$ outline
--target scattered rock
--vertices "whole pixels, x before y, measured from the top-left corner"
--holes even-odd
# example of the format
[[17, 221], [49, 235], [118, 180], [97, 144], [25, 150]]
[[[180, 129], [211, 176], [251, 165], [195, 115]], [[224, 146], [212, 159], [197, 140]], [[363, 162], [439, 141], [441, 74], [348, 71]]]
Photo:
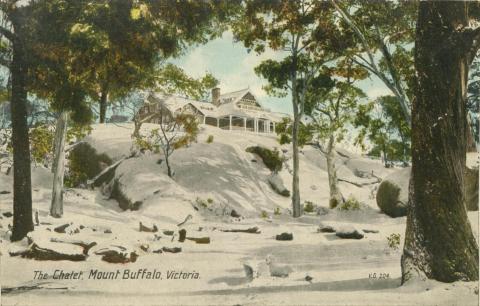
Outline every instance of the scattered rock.
[[85, 228], [85, 226], [81, 225], [79, 227], [80, 231], [81, 230]]
[[185, 229], [181, 229], [180, 231], [179, 229], [179, 240], [177, 241], [181, 242], [184, 242], [186, 238], [186, 231]]
[[332, 226], [326, 225], [328, 226], [319, 226], [318, 231], [318, 232], [325, 233], [335, 233], [336, 231]]
[[276, 235], [276, 240], [283, 241], [289, 241], [293, 240], [293, 235], [292, 233], [288, 233], [284, 232], [285, 233], [282, 233], [278, 235]]
[[142, 244], [141, 246], [140, 244], [140, 249], [144, 251], [144, 252], [148, 252], [149, 248], [149, 245], [147, 244]]
[[364, 238], [364, 235], [354, 228], [352, 227], [343, 227], [345, 228], [338, 229], [336, 232], [336, 236], [341, 238], [344, 239], [360, 239]]
[[187, 240], [195, 241], [198, 244], [209, 244], [210, 242], [210, 238], [208, 237], [202, 237], [198, 238], [192, 237], [186, 237]]
[[366, 233], [379, 233], [379, 230], [366, 229], [362, 229], [363, 232]]
[[307, 275], [306, 274], [305, 281], [310, 282], [314, 279], [310, 276], [308, 275]]
[[233, 208], [230, 214], [231, 217], [236, 218], [240, 218], [241, 216], [241, 215], [237, 213]]
[[54, 231], [58, 233], [63, 233], [67, 232], [65, 231], [68, 226], [70, 226], [70, 224], [64, 224], [59, 226], [55, 228], [54, 227]]
[[182, 248], [178, 247], [173, 247], [171, 248], [167, 247], [163, 247], [161, 250], [164, 252], [174, 253], [178, 253], [182, 251]]
[[274, 173], [268, 177], [268, 182], [273, 190], [277, 193], [285, 197], [289, 197], [290, 196], [290, 192], [284, 185], [282, 180], [279, 175]]
[[2, 215], [8, 218], [12, 217], [14, 215], [10, 212], [4, 212]]
[[104, 233], [110, 234], [113, 232], [109, 229], [105, 229], [107, 230], [104, 230]]
[[148, 227], [142, 224], [142, 222], [139, 222], [139, 231], [142, 232], [157, 232], [158, 230], [157, 226], [155, 225], [152, 226], [154, 227]]
[[249, 265], [245, 264], [243, 264], [244, 272], [245, 270], [246, 278], [250, 281], [252, 281], [254, 277], [254, 272], [253, 268]]

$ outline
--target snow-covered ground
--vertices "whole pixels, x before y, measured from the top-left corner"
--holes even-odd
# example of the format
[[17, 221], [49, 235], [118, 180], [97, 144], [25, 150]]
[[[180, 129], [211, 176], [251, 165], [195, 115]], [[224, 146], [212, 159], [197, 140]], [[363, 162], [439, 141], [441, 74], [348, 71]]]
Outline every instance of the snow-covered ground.
[[[375, 201], [376, 179], [359, 177], [358, 173], [372, 173], [382, 179], [400, 169], [387, 169], [379, 162], [339, 149], [337, 165], [341, 191], [346, 198], [351, 195], [366, 205], [359, 211], [328, 210], [328, 183], [325, 158], [319, 149], [307, 146], [300, 150], [300, 180], [302, 203], [305, 199], [325, 209], [321, 215], [307, 214], [295, 220], [289, 217], [290, 199], [276, 194], [266, 182], [270, 172], [258, 157], [245, 151], [248, 146], [260, 145], [280, 150], [287, 158], [286, 165], [279, 174], [287, 188], [291, 190], [291, 149], [289, 145], [280, 146], [273, 135], [259, 135], [237, 131], [226, 131], [203, 125], [197, 143], [175, 152], [171, 158], [175, 175], [173, 180], [167, 177], [164, 165], [156, 163], [162, 156], [149, 154], [125, 160], [116, 170], [116, 176], [131, 197], [143, 201], [138, 211], [122, 211], [115, 200], [109, 199], [98, 190], [68, 189], [64, 197], [64, 217], [56, 220], [48, 216], [51, 193], [51, 174], [48, 169], [34, 168], [32, 172], [33, 184], [34, 210], [38, 211], [40, 223], [31, 235], [34, 241], [48, 242], [51, 238], [78, 240], [98, 243], [90, 251], [87, 260], [78, 262], [62, 261], [39, 261], [8, 256], [8, 252], [22, 247], [22, 242], [13, 244], [8, 241], [8, 227], [13, 218], [4, 216], [0, 220], [2, 289], [24, 287], [2, 295], [2, 305], [294, 305], [478, 305], [478, 282], [459, 282], [448, 284], [429, 281], [400, 286], [400, 260], [402, 245], [396, 250], [389, 248], [386, 237], [398, 232], [402, 242], [405, 230], [405, 218], [391, 218], [379, 212]], [[117, 160], [130, 154], [132, 125], [95, 125], [87, 141], [101, 153], [105, 153]], [[140, 255], [134, 263], [118, 264], [104, 262], [95, 252], [113, 246], [121, 246]], [[361, 240], [341, 239], [330, 233], [318, 233], [319, 224], [340, 228], [350, 225], [359, 230], [377, 230], [379, 233], [367, 233]], [[34, 279], [34, 270], [52, 274], [57, 270], [83, 272], [81, 279]], [[124, 271], [136, 272], [140, 269], [161, 271], [161, 279], [122, 279]], [[266, 261], [267, 255], [273, 259], [275, 266], [286, 267], [292, 271], [286, 278], [271, 277]], [[185, 229], [188, 237], [210, 237], [210, 244], [197, 244], [193, 241], [177, 242], [179, 228]], [[89, 278], [94, 270], [106, 272], [121, 271], [118, 279], [101, 280]], [[0, 213], [11, 212], [13, 198], [10, 194], [0, 194]], [[198, 279], [167, 279], [167, 271], [198, 273]], [[0, 191], [12, 191], [12, 177], [0, 173]], [[473, 230], [478, 238], [478, 212], [468, 212]], [[260, 233], [255, 234], [221, 231], [232, 229], [246, 229], [258, 226]], [[182, 247], [181, 253], [153, 253], [163, 247]], [[275, 236], [284, 232], [293, 233], [293, 241], [276, 241]], [[158, 226], [159, 232], [139, 232], [139, 222], [149, 227]], [[71, 223], [64, 234], [52, 231], [56, 226]], [[244, 263], [253, 269], [253, 279], [246, 276]], [[243, 217], [235, 218], [228, 216], [232, 208]], [[165, 229], [175, 231], [175, 237], [164, 234]], [[183, 225], [178, 226], [189, 214], [193, 217]], [[205, 143], [209, 135], [215, 136], [212, 143]], [[154, 125], [144, 125], [146, 131]]]

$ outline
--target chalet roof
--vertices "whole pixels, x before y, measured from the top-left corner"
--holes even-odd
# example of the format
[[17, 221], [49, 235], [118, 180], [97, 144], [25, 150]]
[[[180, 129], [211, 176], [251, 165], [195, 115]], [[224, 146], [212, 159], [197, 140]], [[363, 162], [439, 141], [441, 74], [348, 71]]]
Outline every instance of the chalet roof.
[[248, 117], [261, 118], [275, 121], [279, 121], [284, 117], [289, 116], [286, 114], [274, 112], [264, 109], [260, 110], [246, 109], [240, 108], [236, 106], [236, 102], [238, 101], [248, 93], [252, 94], [248, 88], [238, 91], [224, 94], [220, 96], [220, 100], [229, 99], [233, 99], [230, 101], [221, 103], [218, 107], [210, 102], [204, 102], [191, 99], [185, 97], [181, 97], [170, 95], [165, 95], [161, 93], [155, 93], [149, 96], [148, 100], [153, 103], [162, 103], [172, 112], [174, 112], [189, 104], [193, 106], [204, 115], [217, 118], [226, 117], [230, 115], [240, 117]]

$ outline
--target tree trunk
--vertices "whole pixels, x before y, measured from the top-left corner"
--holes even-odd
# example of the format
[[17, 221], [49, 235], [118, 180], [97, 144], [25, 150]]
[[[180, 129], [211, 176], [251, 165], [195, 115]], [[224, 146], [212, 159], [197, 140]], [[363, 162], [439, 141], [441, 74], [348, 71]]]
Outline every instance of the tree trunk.
[[343, 203], [344, 199], [338, 187], [338, 181], [336, 173], [335, 162], [335, 140], [333, 135], [331, 135], [328, 143], [326, 156], [327, 162], [327, 168], [329, 183], [330, 198], [329, 203], [330, 208], [334, 208]]
[[22, 15], [23, 8], [17, 8], [11, 15], [11, 20], [15, 34], [12, 45], [12, 52], [11, 77], [12, 82], [11, 97], [12, 142], [13, 152], [14, 183], [13, 210], [13, 226], [11, 240], [16, 241], [23, 239], [29, 231], [33, 231], [31, 181], [29, 134], [27, 119], [27, 91], [26, 87], [27, 71], [26, 56], [22, 39], [23, 24], [25, 16]]
[[63, 111], [57, 121], [56, 129], [55, 142], [55, 154], [54, 159], [55, 168], [53, 169], [54, 173], [51, 207], [50, 208], [50, 214], [52, 217], [59, 218], [63, 215], [63, 191], [64, 183], [65, 161], [65, 145], [68, 122], [68, 111]]
[[172, 174], [171, 167], [169, 163], [169, 160], [168, 155], [165, 155], [165, 160], [167, 168], [167, 175], [171, 178], [172, 178]]
[[[293, 111], [294, 119], [293, 117], [292, 138], [293, 164], [292, 194], [292, 201], [293, 217], [301, 217], [302, 213], [300, 202], [299, 177], [299, 161], [298, 138], [298, 133], [300, 121], [299, 114], [298, 106], [297, 102], [295, 85], [292, 85], [292, 91]], [[292, 81], [292, 84], [296, 84], [296, 81]]]
[[108, 91], [106, 89], [102, 89], [100, 96], [100, 123], [105, 123], [106, 118], [107, 104]]
[[428, 2], [420, 2], [415, 49], [415, 67], [418, 78], [412, 112], [412, 174], [411, 178], [405, 242], [402, 258], [402, 283], [418, 277], [426, 277], [445, 282], [460, 280], [478, 280], [478, 247], [467, 216], [464, 192], [464, 170], [466, 159], [466, 110], [465, 95], [468, 72], [467, 49], [456, 40], [457, 29], [468, 24], [466, 2]]

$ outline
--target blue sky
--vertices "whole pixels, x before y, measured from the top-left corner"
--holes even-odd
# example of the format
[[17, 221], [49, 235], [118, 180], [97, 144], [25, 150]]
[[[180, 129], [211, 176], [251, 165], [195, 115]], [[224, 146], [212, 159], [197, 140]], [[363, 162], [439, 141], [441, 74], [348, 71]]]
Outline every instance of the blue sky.
[[[222, 93], [238, 90], [249, 87], [256, 96], [262, 105], [275, 111], [291, 113], [291, 101], [289, 97], [281, 98], [269, 97], [261, 87], [267, 83], [255, 74], [254, 68], [264, 60], [271, 58], [276, 59], [280, 59], [285, 55], [281, 52], [268, 49], [263, 53], [258, 55], [254, 52], [248, 53], [242, 43], [234, 43], [232, 32], [225, 32], [222, 37], [211, 41], [204, 45], [191, 47], [184, 55], [171, 61], [181, 67], [190, 75], [194, 77], [198, 77], [202, 76], [207, 72], [212, 73], [220, 82], [220, 87]], [[376, 78], [373, 78], [362, 81], [358, 84], [367, 94], [371, 99], [381, 95], [390, 94], [389, 90]]]

